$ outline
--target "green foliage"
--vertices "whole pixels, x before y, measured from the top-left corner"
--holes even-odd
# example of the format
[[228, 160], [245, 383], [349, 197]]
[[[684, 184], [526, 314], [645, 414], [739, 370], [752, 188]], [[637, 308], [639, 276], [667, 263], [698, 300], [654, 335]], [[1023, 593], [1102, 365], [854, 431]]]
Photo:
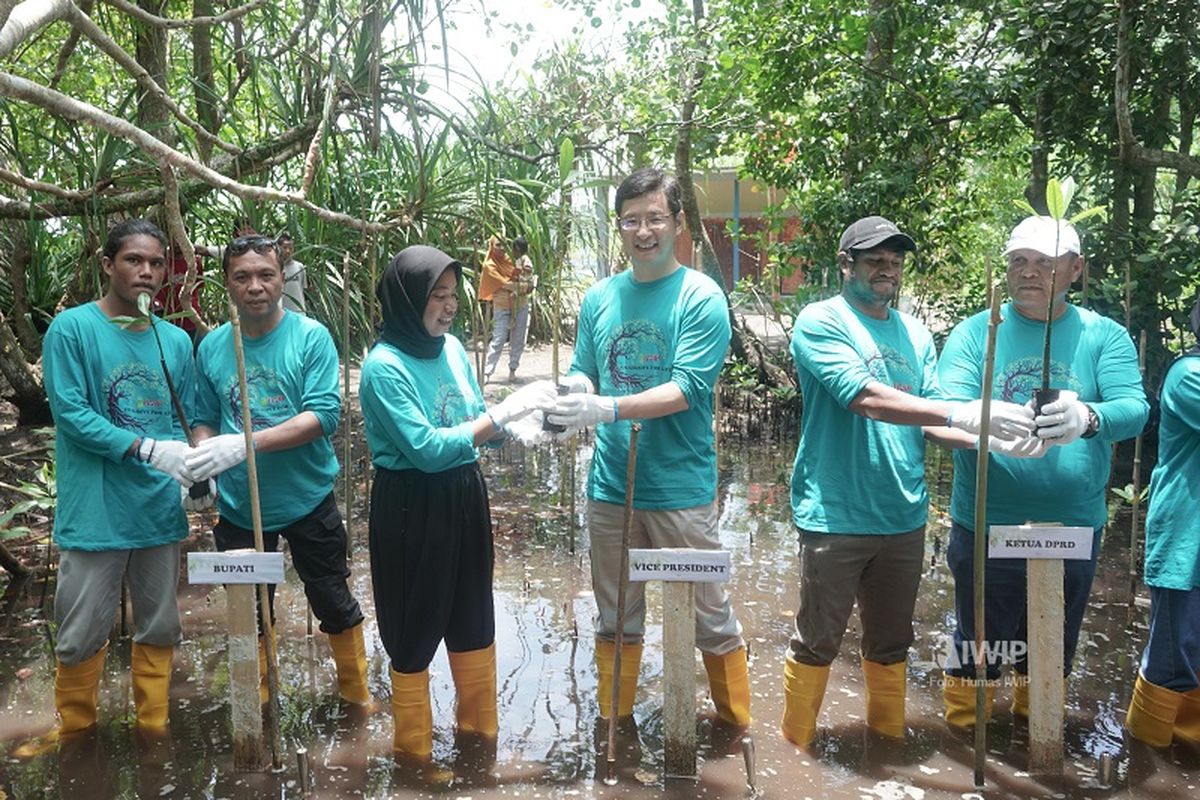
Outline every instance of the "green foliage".
[[19, 519], [28, 516], [36, 517], [41, 524], [52, 515], [57, 501], [54, 438], [53, 429], [40, 429], [33, 432], [45, 441], [49, 456], [34, 473], [31, 480], [21, 480], [14, 489], [23, 498], [0, 513], [0, 541], [30, 536], [33, 530], [27, 525], [16, 524]]

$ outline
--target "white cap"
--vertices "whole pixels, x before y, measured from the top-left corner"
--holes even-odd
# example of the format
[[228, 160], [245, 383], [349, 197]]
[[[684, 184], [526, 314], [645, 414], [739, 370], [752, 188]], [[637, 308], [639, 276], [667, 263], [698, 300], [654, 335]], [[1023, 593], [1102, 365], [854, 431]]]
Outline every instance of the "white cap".
[[1056, 220], [1048, 216], [1031, 216], [1024, 219], [1012, 230], [1004, 251], [1004, 256], [1021, 249], [1030, 249], [1051, 257], [1056, 257], [1068, 253], [1082, 254], [1078, 233], [1067, 221]]

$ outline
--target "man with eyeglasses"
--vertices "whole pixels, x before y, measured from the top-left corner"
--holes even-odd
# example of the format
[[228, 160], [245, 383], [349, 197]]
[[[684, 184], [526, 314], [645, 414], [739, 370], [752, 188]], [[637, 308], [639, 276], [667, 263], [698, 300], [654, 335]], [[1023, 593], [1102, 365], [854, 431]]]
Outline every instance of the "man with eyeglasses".
[[[1058, 399], [1040, 408], [1036, 421], [1044, 455], [1036, 460], [1019, 460], [1000, 454], [991, 460], [986, 517], [987, 525], [1048, 521], [1094, 529], [1092, 559], [1064, 561], [1064, 672], [1069, 674], [1095, 569], [1107, 513], [1106, 497], [1113, 443], [1136, 436], [1145, 424], [1149, 411], [1131, 337], [1119, 323], [1068, 302], [1069, 287], [1081, 276], [1085, 263], [1078, 234], [1072, 226], [1049, 217], [1029, 216], [1012, 229], [1005, 251], [1010, 302], [1002, 308], [1004, 322], [996, 331], [994, 399], [1026, 404], [1041, 384], [1047, 312], [1051, 319], [1050, 387], [1061, 391]], [[973, 574], [976, 454], [956, 451], [947, 563], [954, 577], [956, 621], [954, 640], [958, 662], [947, 668], [943, 688], [946, 721], [961, 728], [974, 725], [976, 704], [975, 665], [965, 642], [974, 641]], [[1026, 640], [1026, 562], [1018, 559], [988, 559], [985, 574], [985, 652], [1019, 655]], [[940, 389], [949, 398], [976, 397], [980, 392], [988, 312], [980, 312], [957, 325], [946, 342], [938, 370]], [[1012, 714], [1028, 717], [1028, 663], [1022, 655], [1011, 660]], [[990, 714], [1002, 663], [989, 657], [985, 714]]]
[[[837, 259], [844, 283], [839, 296], [804, 307], [797, 317], [791, 344], [804, 403], [800, 438], [792, 478], [793, 522], [799, 534], [800, 591], [794, 631], [785, 662], [785, 707], [781, 730], [785, 738], [802, 748], [811, 744], [833, 660], [837, 658], [850, 614], [857, 601], [862, 627], [862, 663], [866, 694], [867, 728], [894, 739], [905, 737], [906, 657], [913, 640], [912, 617], [921, 574], [928, 499], [924, 478], [924, 435], [957, 448], [973, 444], [980, 430], [982, 402], [972, 399], [950, 404], [937, 399], [936, 353], [930, 332], [919, 320], [892, 307], [900, 286], [907, 254], [916, 250], [915, 241], [882, 216], [868, 216], [851, 224], [839, 239]], [[998, 402], [991, 405], [991, 430], [1000, 448], [1032, 447], [1033, 413], [1021, 405]]]
[[[619, 717], [632, 714], [642, 649], [645, 609], [642, 583], [630, 583], [627, 590], [620, 675], [613, 676], [618, 592], [630, 423], [642, 421], [633, 494], [632, 547], [678, 547], [717, 549], [716, 467], [712, 426], [713, 389], [730, 341], [729, 309], [722, 290], [712, 279], [677, 262], [674, 246], [683, 229], [680, 183], [673, 177], [649, 167], [630, 174], [617, 189], [615, 205], [622, 244], [633, 268], [601, 281], [587, 292], [580, 310], [574, 360], [564, 382], [571, 392], [561, 398], [548, 420], [572, 430], [598, 425], [588, 488], [588, 515], [593, 583], [598, 608], [596, 653], [600, 715], [609, 716], [614, 679], [619, 682]], [[746, 650], [739, 623], [723, 585], [707, 583], [696, 586], [696, 642], [703, 656], [718, 717], [729, 725], [744, 726], [750, 722]]]
[[[257, 235], [236, 237], [221, 254], [227, 290], [239, 316], [242, 329], [265, 550], [276, 551], [280, 537], [287, 538], [295, 566], [321, 630], [328, 634], [336, 663], [340, 696], [354, 706], [369, 703], [361, 609], [348, 588], [347, 534], [332, 491], [339, 468], [330, 439], [340, 420], [341, 404], [338, 381], [338, 358], [332, 337], [322, 323], [284, 308], [280, 302], [284, 286], [283, 257], [277, 240]], [[213, 531], [218, 551], [254, 546], [239, 384], [231, 324], [225, 323], [203, 340], [197, 355], [198, 389], [196, 439], [201, 440], [185, 461], [197, 481], [217, 476], [219, 519]], [[265, 662], [265, 647], [260, 638], [260, 666]]]

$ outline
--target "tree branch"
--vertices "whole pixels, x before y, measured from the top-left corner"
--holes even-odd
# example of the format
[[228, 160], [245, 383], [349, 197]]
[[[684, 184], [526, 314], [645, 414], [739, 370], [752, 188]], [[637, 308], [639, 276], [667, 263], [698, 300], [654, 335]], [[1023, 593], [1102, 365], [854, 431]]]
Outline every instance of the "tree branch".
[[168, 29], [177, 29], [204, 26], [218, 25], [241, 17], [267, 4], [268, 0], [256, 0], [230, 10], [218, 15], [207, 17], [195, 17], [188, 19], [176, 19], [160, 17], [152, 14], [125, 0], [104, 0], [109, 4], [148, 25]]
[[159, 98], [160, 102], [183, 124], [193, 130], [197, 136], [231, 154], [237, 154], [241, 149], [232, 144], [225, 142], [187, 115], [174, 101], [160, 84], [131, 56], [114, 40], [101, 29], [85, 14], [73, 5], [68, 3], [71, 9], [70, 17], [72, 24], [102, 51], [108, 55], [132, 76], [142, 90]]
[[104, 130], [131, 143], [154, 159], [161, 167], [164, 163], [180, 169], [216, 188], [225, 190], [243, 199], [295, 205], [328, 222], [368, 232], [382, 232], [411, 221], [406, 215], [387, 223], [371, 222], [325, 208], [310, 201], [297, 192], [288, 192], [241, 183], [215, 171], [160, 141], [145, 131], [100, 109], [10, 73], [0, 72], [0, 94], [32, 104], [56, 115]]
[[83, 201], [95, 193], [64, 189], [57, 186], [32, 179], [13, 171], [0, 167], [0, 180], [10, 184], [36, 192], [41, 192], [67, 200], [78, 201]]
[[71, 0], [26, 0], [13, 7], [0, 31], [0, 59], [6, 58], [22, 43], [53, 22], [66, 18], [75, 8]]

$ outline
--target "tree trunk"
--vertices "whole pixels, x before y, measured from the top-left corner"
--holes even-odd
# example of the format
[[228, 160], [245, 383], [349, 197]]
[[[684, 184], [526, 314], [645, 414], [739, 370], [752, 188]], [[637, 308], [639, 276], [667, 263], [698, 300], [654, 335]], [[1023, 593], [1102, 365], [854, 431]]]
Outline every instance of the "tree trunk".
[[[168, 53], [167, 31], [163, 28], [134, 21], [136, 49], [136, 60], [158, 84], [166, 90], [167, 63]], [[148, 93], [140, 93], [138, 99], [137, 123], [139, 127], [169, 145], [174, 145], [176, 138], [170, 110], [158, 96]], [[152, 14], [161, 15], [165, 6], [165, 0], [138, 0], [138, 6]]]
[[[217, 104], [218, 98], [214, 81], [212, 39], [210, 26], [199, 25], [192, 28], [191, 33], [193, 56], [193, 71], [196, 118], [205, 129], [215, 135], [219, 127]], [[193, 0], [193, 17], [212, 16], [214, 8], [213, 0]], [[202, 138], [198, 138], [197, 143], [203, 161], [208, 164], [211, 153], [211, 144]]]
[[1037, 95], [1033, 134], [1033, 142], [1031, 150], [1031, 165], [1030, 182], [1026, 189], [1026, 198], [1038, 213], [1044, 215], [1048, 213], [1046, 201], [1046, 190], [1049, 178], [1049, 153], [1052, 145], [1048, 140], [1049, 135], [1048, 128], [1054, 104], [1053, 98], [1047, 90], [1041, 90]]
[[703, 0], [693, 0], [693, 11], [696, 28], [696, 61], [686, 78], [674, 153], [675, 171], [682, 190], [682, 201], [685, 218], [695, 250], [699, 252], [702, 271], [718, 283], [724, 293], [729, 294], [720, 265], [710, 240], [704, 227], [697, 201], [692, 173], [692, 158], [691, 147], [697, 94], [707, 71], [707, 63], [704, 59], [706, 43], [701, 27], [704, 15]]
[[11, 287], [13, 300], [9, 323], [27, 361], [35, 362], [40, 358], [41, 344], [40, 335], [33, 325], [29, 315], [30, 311], [27, 289], [27, 272], [29, 264], [29, 254], [26, 222], [15, 221], [7, 225], [10, 234], [11, 250], [5, 264], [5, 259], [0, 255], [0, 274], [7, 273]]
[[0, 311], [0, 372], [15, 391], [12, 401], [18, 410], [18, 425], [42, 425], [51, 424], [52, 420], [46, 395], [39, 378], [31, 365], [27, 361], [6, 317]]
[[9, 572], [14, 578], [18, 579], [27, 577], [30, 573], [29, 569], [26, 567], [0, 542], [0, 567]]

